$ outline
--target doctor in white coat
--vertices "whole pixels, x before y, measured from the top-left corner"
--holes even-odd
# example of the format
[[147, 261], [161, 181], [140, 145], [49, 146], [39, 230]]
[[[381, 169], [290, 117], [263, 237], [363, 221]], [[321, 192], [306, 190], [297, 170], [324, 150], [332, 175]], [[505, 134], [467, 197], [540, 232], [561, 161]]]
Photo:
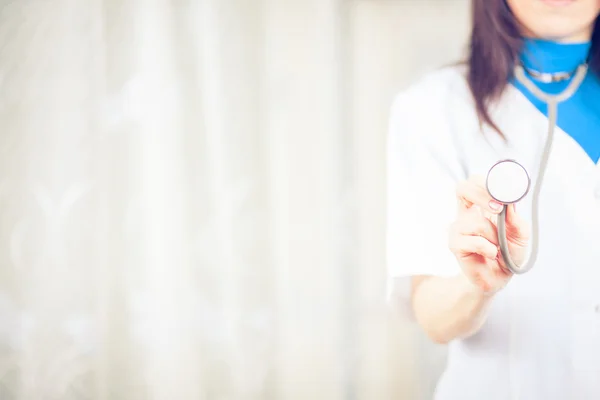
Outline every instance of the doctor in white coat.
[[[448, 362], [436, 389], [435, 400], [585, 400], [600, 399], [600, 165], [600, 30], [599, 26], [600, 0], [473, 0], [473, 26], [467, 60], [460, 66], [444, 68], [420, 78], [397, 96], [392, 108], [388, 147], [388, 228], [387, 242], [390, 302], [407, 305], [412, 318], [434, 342], [448, 344]], [[541, 189], [539, 205], [539, 252], [535, 266], [525, 274], [511, 275], [498, 248], [497, 216], [503, 206], [491, 198], [484, 185], [486, 172], [497, 161], [511, 157], [526, 167], [534, 184], [548, 129], [547, 104], [514, 78], [515, 66], [522, 66], [531, 82], [547, 94], [558, 94], [568, 86], [577, 68], [587, 64], [588, 73], [577, 92], [559, 104], [554, 143]], [[523, 260], [531, 240], [531, 195], [507, 209], [507, 236], [513, 259]]]

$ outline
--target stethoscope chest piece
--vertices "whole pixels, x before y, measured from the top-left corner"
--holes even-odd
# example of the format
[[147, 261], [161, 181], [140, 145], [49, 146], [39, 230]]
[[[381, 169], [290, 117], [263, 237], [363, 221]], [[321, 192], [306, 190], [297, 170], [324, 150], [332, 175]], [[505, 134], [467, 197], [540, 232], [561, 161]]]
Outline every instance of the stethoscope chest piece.
[[531, 183], [529, 175], [524, 167], [519, 163], [513, 160], [508, 159], [499, 161], [490, 168], [487, 175], [486, 184], [487, 189], [492, 198], [502, 204], [512, 204], [518, 202], [524, 198], [529, 191]]
[[[488, 172], [486, 183], [487, 190], [491, 197], [500, 203], [507, 205], [517, 203], [525, 197], [530, 189], [531, 183], [529, 175], [524, 167], [519, 163], [513, 160], [507, 159], [498, 162], [492, 166]], [[532, 266], [537, 255], [537, 231], [534, 234], [532, 250], [530, 257], [525, 264], [519, 265], [513, 260], [510, 254], [508, 242], [506, 234], [506, 224], [507, 208], [504, 206], [498, 217], [497, 223], [498, 237], [500, 250], [507, 268], [514, 274], [521, 274], [527, 272]], [[533, 229], [537, 230], [537, 224]]]

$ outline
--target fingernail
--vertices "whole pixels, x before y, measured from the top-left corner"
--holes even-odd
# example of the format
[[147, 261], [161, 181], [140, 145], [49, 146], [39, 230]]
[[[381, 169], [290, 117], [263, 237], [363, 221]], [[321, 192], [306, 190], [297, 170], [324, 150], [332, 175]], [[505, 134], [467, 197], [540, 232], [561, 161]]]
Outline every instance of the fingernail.
[[502, 209], [503, 205], [493, 200], [489, 202], [489, 207], [494, 211], [499, 211]]

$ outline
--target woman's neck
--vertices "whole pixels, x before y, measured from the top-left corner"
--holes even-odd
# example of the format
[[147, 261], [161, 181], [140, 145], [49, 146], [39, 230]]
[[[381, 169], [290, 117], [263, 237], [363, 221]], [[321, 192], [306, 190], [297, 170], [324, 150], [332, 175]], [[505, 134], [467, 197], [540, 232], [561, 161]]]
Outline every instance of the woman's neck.
[[578, 43], [587, 42], [591, 40], [593, 33], [594, 29], [594, 25], [591, 25], [569, 35], [557, 37], [547, 38], [542, 38], [537, 35], [532, 31], [528, 29], [524, 26], [520, 26], [520, 29], [522, 36], [528, 39], [539, 39], [551, 41], [558, 43], [565, 44]]

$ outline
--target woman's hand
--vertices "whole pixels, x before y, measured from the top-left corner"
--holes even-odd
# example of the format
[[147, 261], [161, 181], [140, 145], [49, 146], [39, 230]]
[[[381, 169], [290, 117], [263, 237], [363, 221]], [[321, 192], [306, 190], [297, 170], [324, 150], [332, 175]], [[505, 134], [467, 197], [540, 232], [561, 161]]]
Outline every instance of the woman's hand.
[[[499, 214], [504, 206], [494, 201], [485, 188], [485, 181], [483, 177], [475, 176], [458, 184], [457, 189], [458, 207], [457, 218], [450, 229], [449, 246], [459, 262], [464, 273], [469, 280], [486, 293], [494, 293], [504, 288], [513, 275], [505, 266], [499, 247], [496, 222]], [[506, 225], [507, 240], [512, 259], [518, 264], [522, 263], [526, 254], [530, 235], [530, 229], [526, 222], [516, 213], [514, 205], [509, 205], [507, 210]]]

